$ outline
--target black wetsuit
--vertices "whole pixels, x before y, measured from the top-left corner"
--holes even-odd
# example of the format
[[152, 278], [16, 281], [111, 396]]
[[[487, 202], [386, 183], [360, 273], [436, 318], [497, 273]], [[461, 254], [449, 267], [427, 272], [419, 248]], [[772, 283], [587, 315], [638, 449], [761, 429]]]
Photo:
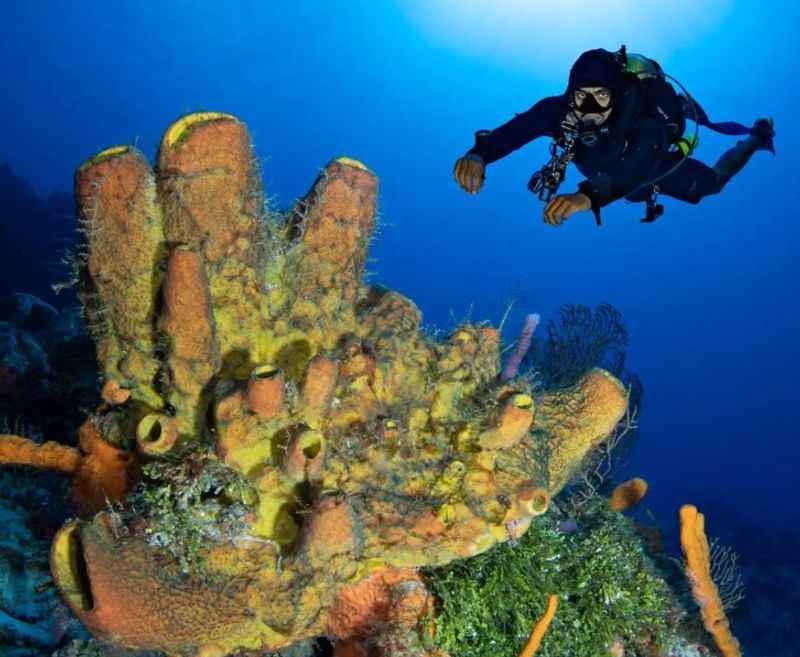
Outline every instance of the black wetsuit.
[[[657, 79], [629, 79], [609, 118], [603, 125], [588, 129], [597, 137], [595, 145], [587, 145], [585, 138], [577, 140], [574, 163], [586, 178], [577, 188], [589, 197], [598, 222], [601, 208], [622, 197], [632, 201], [644, 201], [652, 194], [653, 186], [649, 182], [667, 172], [684, 157], [680, 151], [670, 150], [670, 145], [682, 135], [685, 125], [682, 107], [672, 89]], [[476, 138], [476, 145], [468, 152], [480, 155], [486, 164], [493, 163], [540, 136], [554, 137], [562, 134], [561, 124], [570, 112], [567, 94], [543, 99], [530, 108], [494, 130]], [[717, 175], [711, 167], [693, 158], [686, 158], [675, 171], [657, 181], [659, 192], [690, 203], [698, 203], [703, 197], [721, 191]]]

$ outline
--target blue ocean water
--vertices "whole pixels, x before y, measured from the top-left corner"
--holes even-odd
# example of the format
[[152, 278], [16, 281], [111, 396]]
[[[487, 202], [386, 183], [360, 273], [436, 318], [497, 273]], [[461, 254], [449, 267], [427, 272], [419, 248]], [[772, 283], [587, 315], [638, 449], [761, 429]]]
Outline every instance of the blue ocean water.
[[[794, 2], [717, 2], [701, 7], [679, 2], [670, 16], [654, 3], [605, 2], [607, 11], [550, 11], [544, 2], [442, 3], [435, 16], [420, 2], [211, 2], [199, 1], [93, 3], [52, 1], [4, 6], [0, 30], [3, 101], [0, 106], [0, 158], [28, 188], [15, 197], [39, 198], [42, 220], [15, 226], [13, 207], [1, 208], [0, 254], [54, 252], [69, 233], [69, 199], [51, 192], [69, 192], [75, 166], [110, 144], [133, 143], [152, 157], [165, 126], [187, 111], [218, 110], [233, 113], [248, 124], [263, 165], [265, 190], [281, 208], [305, 193], [323, 164], [342, 153], [363, 160], [380, 178], [381, 231], [372, 249], [371, 278], [416, 300], [427, 324], [446, 328], [468, 317], [498, 323], [513, 299], [505, 339], [511, 340], [529, 311], [554, 319], [561, 304], [613, 304], [623, 315], [631, 340], [626, 360], [645, 385], [640, 441], [624, 472], [650, 481], [649, 508], [674, 539], [679, 505], [693, 502], [706, 514], [709, 532], [737, 548], [749, 591], [747, 608], [734, 618], [749, 655], [771, 657], [800, 654], [793, 626], [799, 605], [800, 498], [796, 471], [800, 456], [798, 259], [800, 249], [796, 62], [800, 56], [800, 10]], [[751, 122], [762, 115], [775, 118], [777, 157], [762, 152], [718, 195], [693, 206], [666, 199], [666, 215], [652, 225], [639, 224], [642, 207], [618, 203], [604, 211], [604, 226], [596, 228], [590, 214], [576, 215], [558, 229], [543, 223], [541, 203], [524, 189], [529, 176], [546, 158], [546, 141], [539, 141], [490, 166], [482, 193], [466, 196], [452, 180], [453, 161], [471, 146], [474, 130], [495, 127], [542, 98], [563, 92], [571, 59], [591, 46], [614, 50], [624, 41], [630, 50], [654, 57], [701, 101], [713, 119]], [[46, 275], [33, 265], [4, 271], [0, 291], [32, 291], [48, 299]], [[702, 132], [698, 157], [711, 164], [735, 139]], [[516, 22], [530, 27], [529, 39], [509, 28]], [[480, 20], [462, 20], [466, 5]], [[565, 187], [570, 188], [581, 178], [572, 170]]]

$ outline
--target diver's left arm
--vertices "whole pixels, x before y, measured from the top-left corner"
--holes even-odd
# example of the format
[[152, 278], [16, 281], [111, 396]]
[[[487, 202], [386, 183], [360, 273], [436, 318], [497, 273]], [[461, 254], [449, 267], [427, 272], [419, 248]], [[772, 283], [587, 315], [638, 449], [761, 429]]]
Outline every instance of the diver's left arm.
[[635, 134], [627, 146], [614, 172], [608, 173], [600, 173], [578, 184], [579, 194], [587, 198], [598, 224], [600, 224], [600, 210], [611, 203], [630, 194], [656, 177], [657, 166], [665, 154], [668, 146], [666, 127], [654, 118], [647, 117], [642, 119]]

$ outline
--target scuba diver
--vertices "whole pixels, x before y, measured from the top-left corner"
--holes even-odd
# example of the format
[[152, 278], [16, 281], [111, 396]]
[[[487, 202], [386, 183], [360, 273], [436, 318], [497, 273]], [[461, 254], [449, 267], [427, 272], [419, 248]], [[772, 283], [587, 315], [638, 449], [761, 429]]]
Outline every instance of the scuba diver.
[[[702, 108], [678, 81], [666, 74], [654, 60], [627, 52], [624, 44], [617, 53], [597, 48], [583, 53], [571, 68], [567, 90], [562, 95], [545, 98], [492, 131], [480, 130], [475, 133], [475, 145], [455, 163], [454, 178], [467, 193], [477, 194], [483, 186], [486, 166], [502, 158], [540, 136], [552, 137], [550, 161], [531, 177], [528, 188], [546, 203], [543, 220], [550, 225], [559, 225], [574, 213], [592, 209], [599, 227], [601, 208], [621, 198], [647, 203], [646, 217], [641, 222], [653, 222], [664, 212], [657, 200], [660, 193], [694, 204], [706, 196], [719, 193], [731, 178], [743, 168], [757, 150], [770, 150], [774, 155], [772, 119], [758, 119], [751, 128], [732, 122], [712, 123]], [[723, 154], [715, 165], [711, 167], [690, 156], [698, 144], [697, 133], [700, 124], [725, 135], [749, 135]], [[576, 193], [556, 195], [571, 161], [585, 177]], [[684, 137], [687, 118], [696, 123], [694, 135]], [[677, 84], [683, 93], [678, 94], [667, 78]]]

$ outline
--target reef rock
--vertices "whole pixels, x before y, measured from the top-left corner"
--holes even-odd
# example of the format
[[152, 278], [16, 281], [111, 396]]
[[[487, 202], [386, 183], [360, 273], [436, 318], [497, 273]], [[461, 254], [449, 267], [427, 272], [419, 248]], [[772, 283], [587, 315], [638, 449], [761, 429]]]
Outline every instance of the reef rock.
[[378, 180], [363, 163], [343, 157], [331, 161], [291, 212], [279, 217], [265, 212], [259, 173], [245, 125], [226, 113], [200, 113], [181, 118], [164, 133], [155, 170], [132, 146], [108, 149], [84, 163], [76, 173], [76, 194], [87, 254], [80, 273], [82, 301], [96, 342], [105, 402], [87, 422], [106, 441], [142, 465], [142, 484], [118, 507], [85, 509], [85, 519], [67, 523], [54, 540], [50, 562], [57, 583], [74, 612], [97, 637], [137, 648], [198, 657], [218, 657], [236, 650], [275, 650], [321, 634], [345, 643], [385, 634], [408, 655], [432, 602], [416, 569], [476, 555], [525, 531], [566, 483], [587, 452], [606, 438], [627, 410], [626, 388], [605, 370], [593, 369], [571, 388], [536, 394], [522, 378], [500, 383], [499, 333], [488, 325], [462, 325], [441, 342], [420, 332], [420, 310], [402, 294], [363, 284], [366, 255], [375, 221]]

